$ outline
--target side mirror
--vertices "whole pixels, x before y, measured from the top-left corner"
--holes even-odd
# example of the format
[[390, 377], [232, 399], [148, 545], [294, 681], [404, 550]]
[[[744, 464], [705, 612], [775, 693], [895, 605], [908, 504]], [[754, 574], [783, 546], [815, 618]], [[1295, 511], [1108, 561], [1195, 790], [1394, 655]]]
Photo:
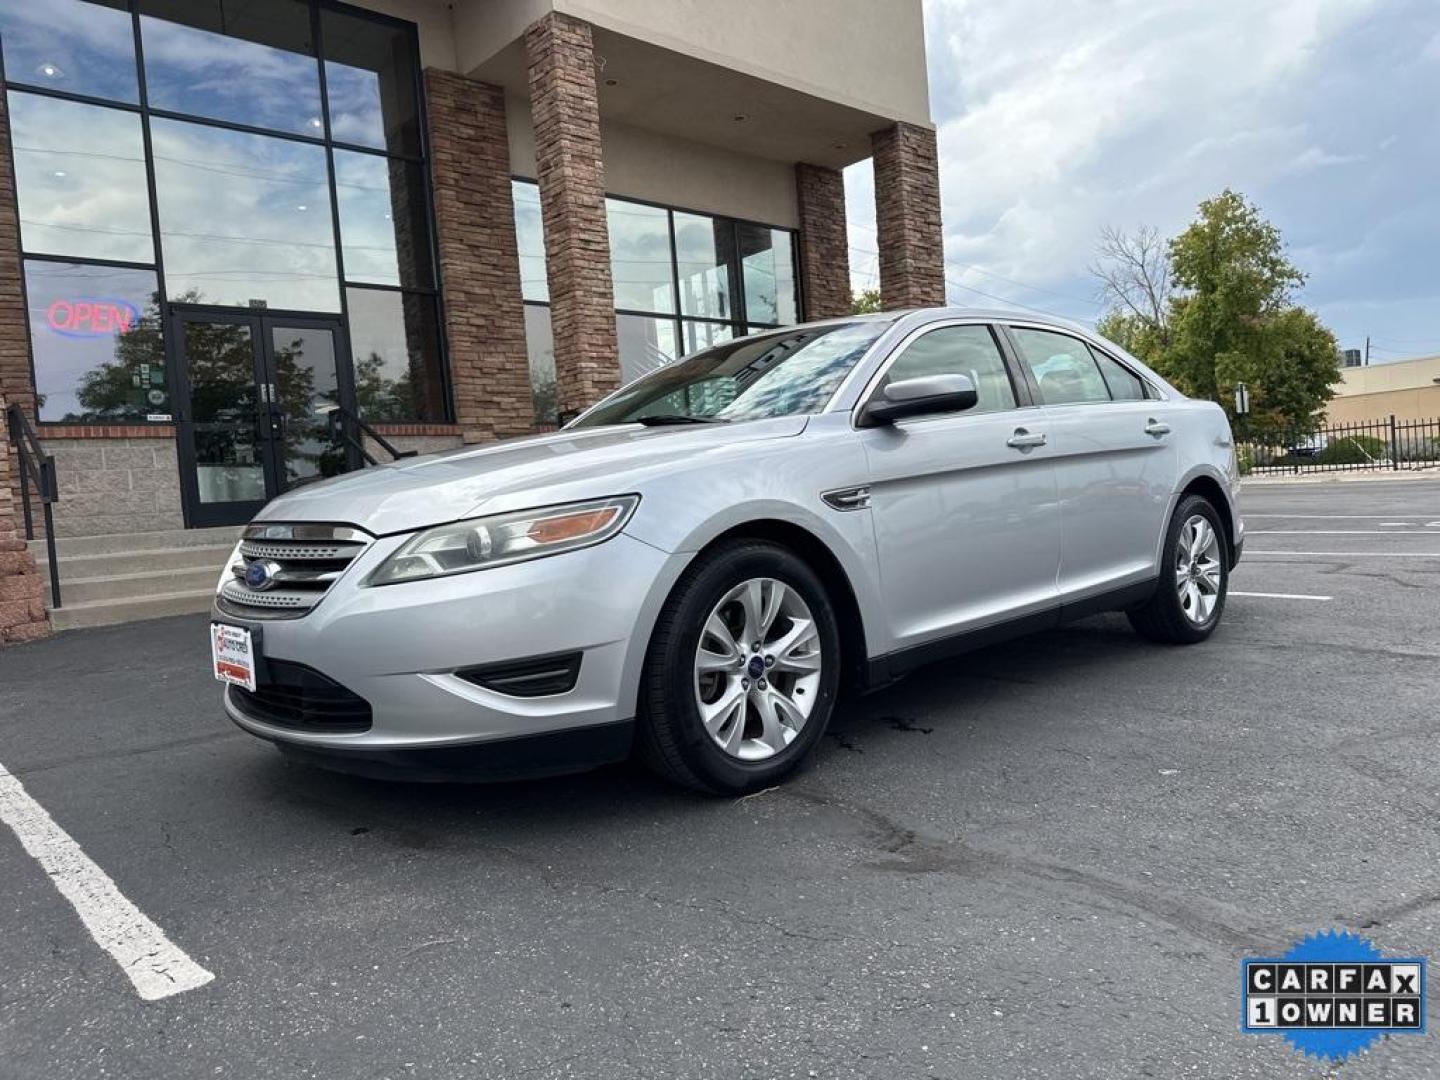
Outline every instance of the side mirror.
[[887, 384], [880, 396], [872, 400], [862, 411], [858, 427], [872, 427], [890, 425], [901, 419], [919, 416], [961, 411], [971, 408], [978, 403], [978, 393], [970, 377], [962, 374], [943, 374], [912, 378]]

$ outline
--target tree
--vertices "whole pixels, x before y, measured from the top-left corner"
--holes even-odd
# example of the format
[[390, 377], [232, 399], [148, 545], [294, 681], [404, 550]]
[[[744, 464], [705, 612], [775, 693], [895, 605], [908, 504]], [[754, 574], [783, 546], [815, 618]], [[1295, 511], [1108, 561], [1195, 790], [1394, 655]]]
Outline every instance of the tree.
[[876, 313], [883, 310], [880, 290], [876, 288], [871, 288], [854, 295], [852, 302], [852, 314], [858, 315]]
[[1286, 258], [1281, 232], [1239, 193], [1227, 190], [1200, 204], [1196, 220], [1181, 234], [1163, 245], [1155, 229], [1144, 228], [1129, 236], [1108, 228], [1102, 232], [1098, 262], [1091, 267], [1112, 307], [1096, 329], [1153, 366], [1188, 395], [1213, 399], [1233, 414], [1235, 385], [1243, 381], [1250, 390], [1251, 412], [1245, 423], [1248, 434], [1260, 436], [1313, 426], [1339, 378], [1336, 340], [1314, 314], [1294, 304], [1294, 294], [1306, 276]]
[[1111, 225], [1102, 229], [1097, 261], [1091, 265], [1090, 272], [1100, 283], [1102, 297], [1109, 305], [1109, 311], [1097, 328], [1101, 333], [1137, 356], [1151, 360], [1167, 347], [1170, 341], [1169, 324], [1172, 297], [1170, 256], [1166, 245], [1155, 228], [1146, 226], [1129, 235]]

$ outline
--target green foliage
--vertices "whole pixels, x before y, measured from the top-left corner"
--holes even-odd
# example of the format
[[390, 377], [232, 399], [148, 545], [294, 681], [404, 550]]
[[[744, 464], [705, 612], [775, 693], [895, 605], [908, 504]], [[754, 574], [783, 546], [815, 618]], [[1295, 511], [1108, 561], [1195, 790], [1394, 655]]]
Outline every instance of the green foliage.
[[1388, 458], [1388, 447], [1386, 442], [1379, 438], [1363, 435], [1351, 435], [1333, 441], [1318, 453], [1316, 460], [1322, 465], [1355, 465], [1366, 464]]
[[880, 290], [876, 288], [866, 290], [854, 295], [852, 302], [852, 313], [857, 315], [877, 313], [883, 310]]
[[[1281, 232], [1239, 193], [1228, 190], [1200, 204], [1195, 222], [1168, 243], [1168, 274], [1178, 292], [1166, 298], [1165, 326], [1118, 309], [1102, 320], [1099, 331], [1151, 364], [1188, 395], [1218, 401], [1234, 421], [1234, 386], [1242, 381], [1250, 390], [1251, 410], [1241, 426], [1248, 437], [1262, 439], [1290, 430], [1312, 430], [1340, 377], [1337, 362], [1338, 342], [1313, 313], [1294, 304], [1292, 297], [1306, 276], [1286, 258]], [[1113, 237], [1102, 242], [1102, 251], [1113, 250]]]

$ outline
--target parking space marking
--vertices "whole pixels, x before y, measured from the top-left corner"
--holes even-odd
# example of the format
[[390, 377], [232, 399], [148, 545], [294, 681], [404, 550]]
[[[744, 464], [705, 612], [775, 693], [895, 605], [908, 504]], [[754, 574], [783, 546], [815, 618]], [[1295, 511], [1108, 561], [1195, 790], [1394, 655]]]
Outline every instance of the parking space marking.
[[119, 964], [143, 1000], [156, 1000], [203, 986], [215, 977], [167, 939], [163, 931], [120, 892], [112, 880], [49, 815], [47, 811], [26, 792], [20, 781], [0, 764], [0, 819], [13, 830], [25, 851], [37, 861], [65, 899], [69, 901], [92, 938]]
[[1304, 551], [1252, 550], [1247, 548], [1244, 553], [1246, 557], [1253, 555], [1310, 556], [1345, 558], [1354, 557], [1411, 558], [1440, 558], [1440, 553], [1394, 552], [1352, 551]]
[[1228, 595], [1232, 596], [1309, 601], [1331, 601], [1334, 597], [1321, 595], [1257, 592], [1229, 590]]
[[1393, 529], [1361, 530], [1324, 530], [1320, 529], [1308, 530], [1260, 529], [1247, 531], [1247, 535], [1407, 535], [1434, 536], [1419, 529], [1415, 529], [1410, 532], [1397, 532]]
[[[1253, 512], [1247, 511], [1243, 515], [1246, 519], [1259, 518], [1307, 519], [1324, 520], [1358, 520], [1391, 521], [1396, 517], [1392, 514], [1353, 515], [1341, 514], [1310, 514]], [[1440, 522], [1432, 522], [1429, 524], [1440, 524]]]

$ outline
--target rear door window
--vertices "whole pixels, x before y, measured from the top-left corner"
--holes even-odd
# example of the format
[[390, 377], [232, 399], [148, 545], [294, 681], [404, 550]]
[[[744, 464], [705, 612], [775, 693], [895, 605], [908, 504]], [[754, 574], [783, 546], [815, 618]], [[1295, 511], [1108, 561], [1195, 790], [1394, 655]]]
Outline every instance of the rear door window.
[[1011, 327], [1023, 361], [1034, 378], [1042, 405], [1057, 405], [1110, 401], [1111, 394], [1095, 360], [1085, 343], [1066, 334], [1024, 327]]

